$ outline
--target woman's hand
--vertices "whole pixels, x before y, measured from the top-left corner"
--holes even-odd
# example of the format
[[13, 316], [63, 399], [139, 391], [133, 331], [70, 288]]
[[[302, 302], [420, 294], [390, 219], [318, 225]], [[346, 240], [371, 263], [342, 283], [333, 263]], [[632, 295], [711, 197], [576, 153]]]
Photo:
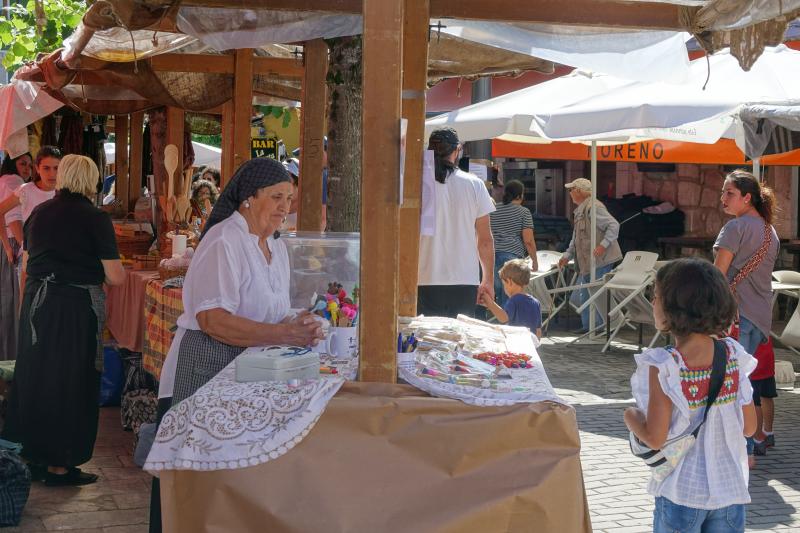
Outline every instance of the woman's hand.
[[4, 246], [4, 250], [6, 254], [8, 261], [11, 265], [16, 265], [17, 259], [17, 258], [14, 253], [10, 246], [6, 247], [7, 246]]
[[284, 319], [281, 324], [285, 325], [283, 334], [284, 338], [282, 342], [285, 344], [297, 346], [316, 346], [319, 342], [325, 338], [320, 322], [314, 315], [307, 311], [302, 311], [301, 313]]

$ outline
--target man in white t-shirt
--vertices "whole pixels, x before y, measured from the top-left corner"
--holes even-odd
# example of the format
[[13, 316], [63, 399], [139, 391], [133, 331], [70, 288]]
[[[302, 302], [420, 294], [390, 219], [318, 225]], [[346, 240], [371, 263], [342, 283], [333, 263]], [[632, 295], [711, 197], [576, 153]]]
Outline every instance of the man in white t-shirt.
[[418, 295], [417, 312], [424, 315], [454, 317], [459, 314], [474, 315], [476, 305], [484, 293], [494, 300], [493, 276], [494, 244], [491, 232], [489, 215], [495, 208], [484, 183], [474, 175], [462, 171], [456, 166], [462, 147], [454, 128], [445, 127], [434, 131], [430, 137], [428, 149], [434, 151], [436, 182], [434, 187], [435, 195], [435, 229], [433, 235], [421, 235], [418, 277]]

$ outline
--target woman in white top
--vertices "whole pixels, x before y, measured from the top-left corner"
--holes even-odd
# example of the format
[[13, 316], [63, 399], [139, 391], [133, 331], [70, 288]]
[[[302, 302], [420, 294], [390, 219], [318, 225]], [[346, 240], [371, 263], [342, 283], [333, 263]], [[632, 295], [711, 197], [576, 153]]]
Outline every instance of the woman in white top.
[[[53, 146], [43, 146], [39, 151], [35, 160], [36, 173], [32, 182], [23, 183], [16, 187], [12, 194], [0, 202], [0, 225], [4, 224], [6, 219], [11, 214], [13, 233], [18, 226], [21, 235], [24, 224], [30, 216], [36, 206], [55, 197], [57, 173], [62, 154], [58, 148]], [[25, 267], [27, 257], [23, 251], [23, 256], [20, 280], [20, 287], [24, 289], [26, 276]], [[4, 228], [0, 227], [0, 233]]]
[[241, 166], [221, 195], [212, 212], [187, 274], [183, 289], [184, 312], [177, 321], [178, 329], [165, 362], [160, 381], [159, 398], [172, 397], [172, 403], [176, 404], [207, 382], [247, 347], [272, 344], [283, 344], [301, 346], [315, 344], [323, 337], [320, 325], [309, 312], [289, 317], [289, 261], [285, 244], [279, 240], [277, 231], [286, 215], [293, 193], [291, 178], [280, 162], [260, 157]]
[[[21, 215], [18, 209], [0, 215], [0, 241], [4, 250], [0, 255], [0, 360], [16, 360], [19, 299], [19, 280], [16, 267], [18, 255], [22, 242], [22, 226], [20, 222]], [[32, 161], [30, 154], [26, 153], [16, 158], [5, 157], [0, 168], [0, 203], [13, 196], [14, 191], [30, 177]]]
[[[757, 425], [749, 376], [757, 362], [733, 339], [714, 340], [712, 336], [730, 325], [736, 315], [736, 303], [722, 274], [708, 261], [697, 259], [678, 259], [658, 270], [653, 301], [655, 326], [660, 330], [670, 332], [676, 339], [676, 346], [646, 350], [636, 357], [637, 369], [630, 383], [638, 406], [629, 408], [624, 413], [625, 423], [638, 439], [654, 450], [661, 449], [666, 442], [688, 435], [699, 427], [696, 440], [668, 475], [652, 477], [648, 491], [655, 497], [654, 532], [745, 532], [745, 504], [749, 503], [748, 482], [749, 473], [744, 436], [752, 435]], [[725, 370], [719, 391], [703, 423], [710, 389], [715, 342], [723, 342], [726, 354]]]
[[[160, 378], [158, 414], [159, 421], [169, 407], [190, 396], [219, 372], [247, 347], [275, 344], [300, 346], [315, 345], [324, 337], [319, 322], [308, 312], [289, 316], [289, 262], [287, 250], [277, 231], [287, 214], [293, 195], [292, 179], [280, 162], [266, 157], [246, 161], [237, 171], [216, 202], [186, 276], [182, 293], [184, 312], [177, 320], [178, 328], [165, 361]], [[159, 483], [154, 479], [151, 498], [150, 533], [161, 532]]]

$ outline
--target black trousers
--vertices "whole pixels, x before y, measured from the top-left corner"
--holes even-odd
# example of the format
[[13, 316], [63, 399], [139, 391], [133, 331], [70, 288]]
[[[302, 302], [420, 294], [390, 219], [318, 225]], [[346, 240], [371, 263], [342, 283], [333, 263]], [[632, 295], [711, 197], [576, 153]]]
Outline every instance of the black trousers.
[[459, 313], [473, 318], [475, 315], [478, 286], [472, 285], [423, 285], [418, 287], [417, 313], [429, 316], [438, 316], [455, 318]]

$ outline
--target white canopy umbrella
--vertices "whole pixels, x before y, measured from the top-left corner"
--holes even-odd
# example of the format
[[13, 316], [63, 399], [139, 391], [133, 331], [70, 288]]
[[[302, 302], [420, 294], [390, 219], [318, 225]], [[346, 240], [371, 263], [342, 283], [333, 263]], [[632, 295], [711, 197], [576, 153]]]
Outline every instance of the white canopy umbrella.
[[548, 113], [568, 105], [577, 103], [593, 96], [620, 89], [636, 83], [607, 75], [575, 70], [570, 74], [431, 118], [426, 121], [426, 137], [437, 127], [448, 126], [454, 128], [462, 142], [496, 138], [518, 142], [551, 142], [544, 138], [533, 121], [535, 116]]
[[746, 104], [778, 104], [795, 101], [800, 97], [800, 52], [782, 46], [767, 48], [748, 72], [741, 70], [737, 60], [727, 51], [691, 61], [689, 81], [681, 85], [638, 82], [535, 116], [531, 130], [535, 134], [543, 134], [554, 140], [597, 140], [627, 136], [657, 138], [684, 142], [715, 143], [723, 136], [734, 137], [735, 125], [740, 107]]
[[[195, 156], [194, 167], [212, 166], [219, 169], [221, 165], [221, 148], [192, 141]], [[113, 163], [115, 156], [115, 143], [104, 143], [104, 150], [107, 162]]]

